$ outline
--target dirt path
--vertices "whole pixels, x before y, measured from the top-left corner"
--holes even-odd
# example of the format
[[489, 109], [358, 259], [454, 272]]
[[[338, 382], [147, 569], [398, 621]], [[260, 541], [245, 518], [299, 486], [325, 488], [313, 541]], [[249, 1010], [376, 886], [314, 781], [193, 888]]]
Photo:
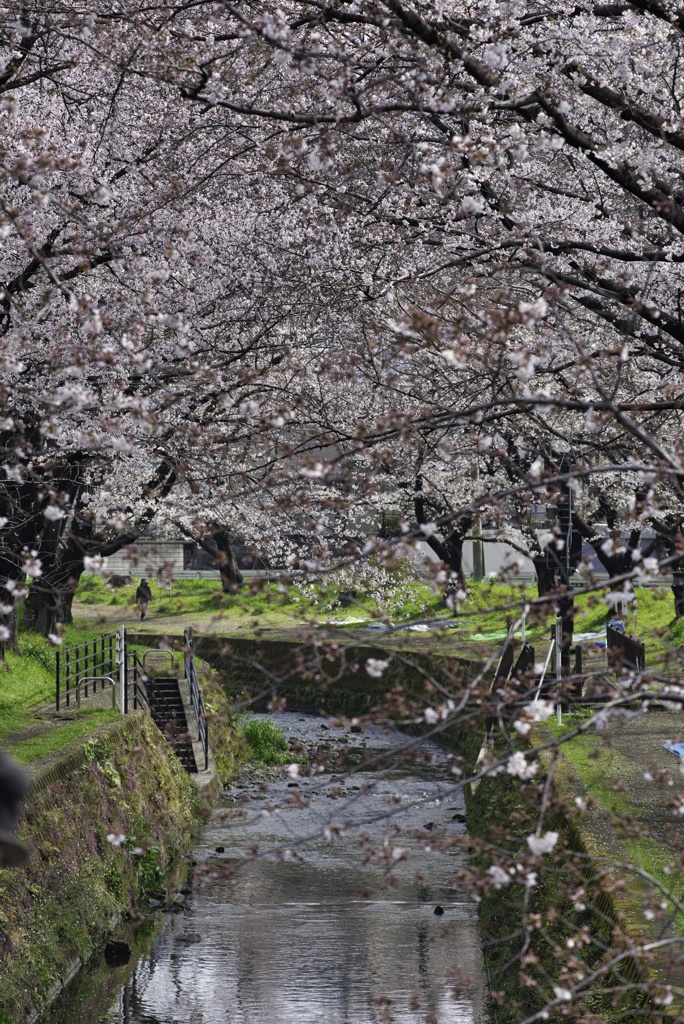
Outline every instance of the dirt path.
[[[628, 722], [619, 722], [612, 726], [608, 734], [608, 745], [602, 753], [600, 763], [607, 778], [623, 785], [626, 794], [638, 809], [638, 818], [653, 838], [670, 846], [680, 845], [682, 838], [682, 818], [673, 812], [672, 799], [679, 794], [684, 795], [684, 763], [677, 757], [663, 748], [663, 742], [684, 739], [684, 715], [680, 712], [667, 712], [656, 707]], [[659, 785], [652, 782], [660, 773], [668, 773], [673, 785]]]

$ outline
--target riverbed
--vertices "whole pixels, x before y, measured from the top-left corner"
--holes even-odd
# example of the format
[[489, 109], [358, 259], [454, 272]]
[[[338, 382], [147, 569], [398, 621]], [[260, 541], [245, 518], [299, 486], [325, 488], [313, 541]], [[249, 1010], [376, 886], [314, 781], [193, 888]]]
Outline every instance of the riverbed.
[[191, 857], [190, 876], [173, 913], [161, 915], [136, 945], [129, 965], [112, 969], [93, 962], [44, 1020], [46, 1024], [360, 1024], [393, 1020], [399, 1024], [477, 1024], [485, 1020], [485, 992], [475, 904], [453, 879], [466, 860], [457, 842], [444, 852], [435, 848], [465, 833], [465, 807], [446, 752], [432, 743], [404, 750], [412, 741], [404, 734], [374, 727], [364, 733], [350, 732], [316, 716], [286, 713], [271, 715], [290, 738], [302, 740], [310, 751], [318, 748], [323, 770], [295, 775], [286, 770], [243, 775], [216, 806]]

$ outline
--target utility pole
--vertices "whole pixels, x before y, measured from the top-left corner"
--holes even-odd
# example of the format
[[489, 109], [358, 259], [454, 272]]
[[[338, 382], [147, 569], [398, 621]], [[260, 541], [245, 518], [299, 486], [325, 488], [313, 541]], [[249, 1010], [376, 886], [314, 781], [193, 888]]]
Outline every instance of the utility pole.
[[[484, 551], [482, 538], [482, 516], [478, 513], [475, 518], [472, 530], [473, 572], [473, 579], [476, 581], [483, 581], [485, 574], [485, 566]], [[475, 483], [479, 484], [479, 465], [476, 464], [475, 471]]]
[[[561, 627], [561, 672], [563, 676], [571, 675], [571, 653], [574, 616], [574, 599], [570, 591], [570, 580], [574, 568], [572, 557], [573, 525], [573, 490], [571, 485], [563, 483], [560, 487], [560, 493], [558, 503], [558, 512], [560, 532], [564, 542], [563, 556], [559, 563], [561, 582], [567, 589], [567, 594], [559, 599], [559, 608]], [[568, 457], [562, 456], [558, 469], [561, 475], [568, 470]]]
[[127, 682], [126, 665], [126, 636], [125, 627], [122, 623], [119, 630], [118, 643], [119, 675], [119, 710], [122, 715], [127, 713], [127, 697], [126, 686]]

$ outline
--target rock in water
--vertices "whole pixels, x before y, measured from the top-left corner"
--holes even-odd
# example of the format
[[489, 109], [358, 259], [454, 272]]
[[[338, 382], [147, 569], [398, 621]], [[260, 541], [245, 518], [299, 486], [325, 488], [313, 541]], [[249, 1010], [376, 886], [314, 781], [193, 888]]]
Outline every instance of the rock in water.
[[439, 905], [437, 905], [434, 909], [434, 915], [438, 916], [442, 916], [445, 912], [443, 908]]
[[104, 950], [104, 955], [105, 963], [111, 967], [117, 967], [127, 965], [131, 956], [131, 948], [129, 944], [124, 941], [115, 940], [111, 940], [106, 943]]

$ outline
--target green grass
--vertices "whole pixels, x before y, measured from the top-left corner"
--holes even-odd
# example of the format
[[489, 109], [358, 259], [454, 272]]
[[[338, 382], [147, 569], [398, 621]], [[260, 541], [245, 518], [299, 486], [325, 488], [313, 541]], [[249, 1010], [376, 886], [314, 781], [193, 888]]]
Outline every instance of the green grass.
[[[469, 584], [468, 598], [461, 611], [458, 635], [470, 639], [505, 633], [507, 624], [519, 615], [523, 598], [534, 599], [537, 595], [536, 587], [505, 585], [484, 581]], [[669, 648], [684, 647], [684, 620], [675, 620], [672, 594], [669, 588], [637, 588], [637, 617], [629, 616], [626, 624], [628, 633], [645, 643], [647, 666], [652, 667], [666, 655]], [[609, 607], [602, 592], [575, 596], [575, 633], [598, 632], [605, 628]], [[552, 609], [543, 608], [531, 615], [526, 624], [528, 642], [545, 642], [550, 635], [554, 617]], [[492, 607], [502, 608], [511, 605], [509, 610], [490, 611]]]
[[[150, 619], [160, 616], [178, 620], [178, 629], [190, 622], [202, 629], [220, 628], [239, 629], [241, 634], [264, 627], [295, 629], [304, 621], [321, 623], [334, 618], [339, 626], [359, 627], [360, 623], [384, 616], [371, 595], [360, 592], [352, 604], [334, 605], [339, 592], [332, 577], [325, 577], [317, 585], [306, 585], [306, 598], [298, 588], [251, 581], [236, 595], [223, 594], [217, 580], [174, 580], [172, 592], [159, 591], [152, 580], [153, 599], [150, 604]], [[508, 626], [520, 613], [523, 598], [531, 600], [537, 597], [536, 585], [521, 582], [509, 584], [486, 580], [469, 583], [467, 599], [456, 618], [457, 626], [448, 635], [455, 643], [460, 638], [493, 646], [505, 636]], [[675, 621], [672, 595], [669, 587], [637, 589], [638, 609], [637, 622], [631, 615], [627, 623], [628, 632], [645, 642], [647, 667], [661, 666], [669, 651], [684, 646], [684, 620]], [[389, 576], [395, 589], [391, 619], [395, 623], [420, 619], [444, 618], [453, 622], [453, 617], [443, 605], [442, 596], [430, 584], [410, 578], [405, 565]], [[118, 607], [135, 608], [135, 585], [111, 591], [100, 577], [86, 575], [79, 586], [76, 601], [101, 607], [110, 618]], [[605, 626], [608, 610], [604, 592], [576, 596], [575, 632], [598, 632]], [[530, 615], [526, 625], [528, 641], [543, 647], [549, 638], [553, 622], [552, 605], [544, 605]]]
[[[313, 601], [306, 598], [296, 586], [285, 587], [256, 580], [247, 584], [236, 594], [224, 594], [217, 580], [182, 580], [174, 580], [171, 592], [158, 588], [155, 581], [151, 582], [152, 596], [149, 606], [149, 616], [221, 616], [246, 624], [288, 625], [310, 618], [352, 620], [377, 618], [382, 612], [370, 596], [362, 594], [351, 605], [336, 605], [340, 589], [322, 582], [313, 588]], [[83, 576], [75, 598], [77, 604], [108, 609], [125, 608], [132, 611], [136, 607], [135, 596], [137, 584], [114, 589], [108, 588], [102, 578], [97, 576]], [[406, 621], [426, 615], [433, 616], [442, 608], [441, 599], [429, 586], [418, 581], [408, 580], [402, 583], [403, 603], [392, 615], [394, 621]]]
[[[9, 735], [25, 728], [33, 721], [32, 708], [53, 702], [55, 695], [55, 671], [57, 647], [47, 639], [35, 633], [19, 633], [19, 655], [8, 651], [4, 665], [0, 663], [0, 741]], [[84, 629], [77, 626], [68, 626], [63, 635], [61, 649], [92, 640], [100, 636], [102, 631], [91, 627]]]
[[[223, 595], [218, 581], [204, 579], [196, 580], [183, 579], [174, 581], [170, 594], [165, 588], [159, 588], [155, 580], [150, 581], [152, 596], [150, 607], [159, 610], [162, 605], [174, 610], [181, 606], [189, 610], [214, 610], [221, 605], [224, 597], [230, 600], [233, 595]], [[78, 602], [87, 605], [103, 605], [111, 607], [136, 607], [135, 595], [139, 580], [136, 579], [133, 584], [116, 588], [108, 587], [104, 579], [96, 575], [84, 575], [81, 579], [75, 597]]]
[[7, 654], [4, 666], [0, 665], [0, 739], [27, 726], [33, 720], [29, 708], [46, 703], [53, 698], [55, 687], [54, 667], [49, 667], [50, 656], [49, 641], [44, 641], [39, 637], [31, 637], [27, 644], [29, 653], [23, 655]]
[[[301, 614], [301, 603], [296, 592], [282, 594], [274, 584], [265, 584], [254, 591], [247, 585], [237, 594], [223, 594], [218, 580], [203, 579], [197, 580], [180, 579], [174, 580], [171, 592], [157, 586], [156, 581], [151, 581], [152, 598], [149, 604], [149, 615], [171, 615], [214, 614], [226, 612], [240, 616], [279, 612], [282, 618], [286, 619], [294, 614]], [[83, 576], [74, 600], [83, 605], [98, 605], [107, 608], [119, 607], [132, 609], [136, 607], [135, 593], [138, 584], [116, 588], [108, 588], [102, 578], [97, 576]]]
[[[4, 664], [0, 663], [0, 743], [13, 734], [26, 730], [36, 722], [35, 708], [52, 703], [55, 696], [55, 671], [57, 650], [92, 640], [100, 636], [102, 631], [89, 625], [85, 629], [77, 625], [67, 627], [62, 636], [62, 645], [58, 648], [46, 638], [34, 633], [19, 632], [19, 654], [7, 652]], [[35, 744], [36, 756], [44, 756], [74, 739], [86, 734], [117, 713], [108, 710], [102, 711], [82, 711], [83, 720], [76, 723], [70, 723], [55, 731], [25, 743]], [[33, 746], [22, 746], [21, 761], [33, 760]]]
[[76, 712], [78, 720], [66, 723], [48, 732], [8, 745], [5, 749], [20, 763], [26, 764], [48, 756], [61, 750], [69, 744], [88, 735], [100, 725], [116, 720], [120, 716], [117, 709], [93, 709]]
[[[632, 767], [621, 755], [593, 733], [585, 733], [565, 743], [562, 747], [562, 751], [570, 766], [600, 810], [604, 812], [619, 830], [621, 817], [626, 815], [643, 824], [643, 810], [624, 792], [613, 787], [628, 777]], [[676, 858], [668, 847], [645, 834], [637, 838], [621, 837], [627, 855], [626, 859], [638, 869], [646, 872], [659, 882], [666, 891], [673, 891], [680, 899], [684, 886], [684, 876], [676, 867]], [[555, 719], [549, 719], [545, 727], [557, 738], [571, 729], [588, 716], [588, 711], [577, 715], [565, 715], [560, 728]], [[680, 931], [684, 931], [684, 917], [678, 915], [677, 924]]]
[[294, 759], [290, 753], [287, 740], [282, 730], [271, 719], [262, 719], [245, 716], [240, 719], [238, 730], [246, 745], [246, 751], [248, 759], [269, 765], [277, 765], [289, 763]]

